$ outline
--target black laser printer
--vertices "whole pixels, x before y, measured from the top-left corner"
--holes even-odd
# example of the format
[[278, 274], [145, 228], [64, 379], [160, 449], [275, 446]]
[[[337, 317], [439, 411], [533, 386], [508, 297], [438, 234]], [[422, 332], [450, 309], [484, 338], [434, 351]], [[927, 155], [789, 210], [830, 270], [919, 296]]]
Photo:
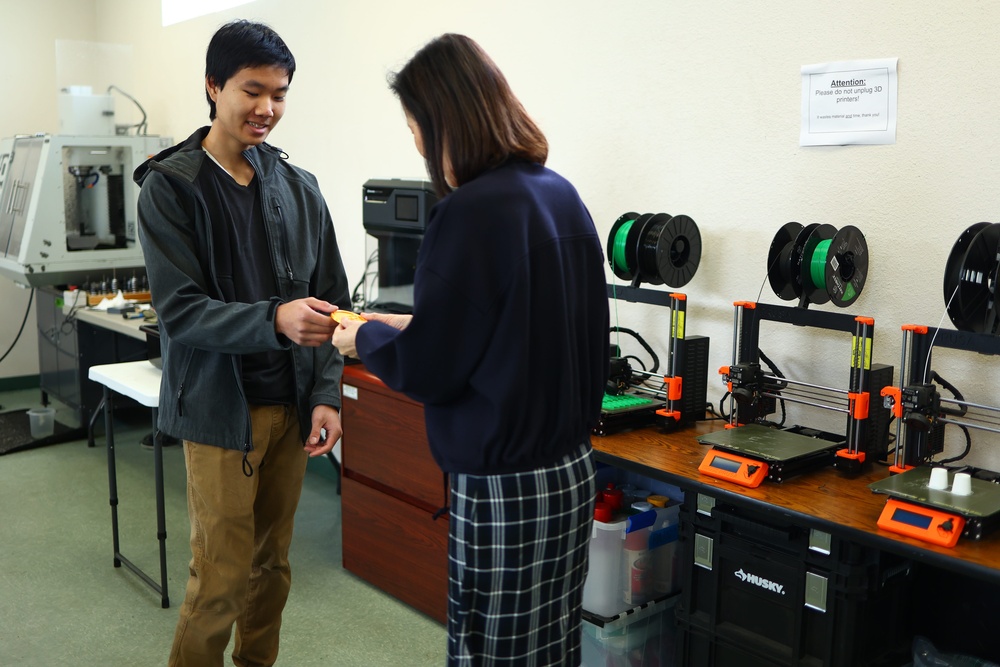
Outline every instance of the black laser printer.
[[431, 209], [438, 200], [431, 183], [423, 180], [373, 179], [364, 183], [363, 190], [363, 225], [368, 234], [377, 240], [378, 276], [378, 291], [374, 300], [366, 304], [367, 310], [400, 313], [411, 313], [413, 308], [413, 284], [417, 254], [422, 240]]

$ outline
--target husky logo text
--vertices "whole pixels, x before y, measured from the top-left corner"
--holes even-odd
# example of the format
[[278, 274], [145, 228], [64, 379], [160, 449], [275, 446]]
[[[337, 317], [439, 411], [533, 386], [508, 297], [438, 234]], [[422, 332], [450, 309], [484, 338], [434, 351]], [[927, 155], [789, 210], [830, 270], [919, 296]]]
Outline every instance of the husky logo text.
[[780, 595], [785, 594], [783, 585], [763, 578], [756, 575], [744, 572], [742, 568], [734, 573], [736, 577], [743, 581]]

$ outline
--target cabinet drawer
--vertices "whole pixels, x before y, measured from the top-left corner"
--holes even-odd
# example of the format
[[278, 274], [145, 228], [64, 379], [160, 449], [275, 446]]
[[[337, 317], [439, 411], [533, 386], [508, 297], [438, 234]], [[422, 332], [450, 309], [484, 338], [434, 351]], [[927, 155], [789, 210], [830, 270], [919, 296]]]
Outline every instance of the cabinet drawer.
[[349, 478], [344, 478], [342, 484], [342, 526], [343, 566], [347, 570], [442, 623], [447, 621], [447, 565], [448, 521], [446, 515], [434, 521], [431, 514]]
[[345, 371], [341, 416], [343, 429], [342, 462], [345, 476], [370, 480], [433, 511], [445, 505], [447, 494], [444, 474], [431, 456], [424, 423], [423, 407], [400, 394], [391, 391], [366, 372], [351, 369], [352, 373]]

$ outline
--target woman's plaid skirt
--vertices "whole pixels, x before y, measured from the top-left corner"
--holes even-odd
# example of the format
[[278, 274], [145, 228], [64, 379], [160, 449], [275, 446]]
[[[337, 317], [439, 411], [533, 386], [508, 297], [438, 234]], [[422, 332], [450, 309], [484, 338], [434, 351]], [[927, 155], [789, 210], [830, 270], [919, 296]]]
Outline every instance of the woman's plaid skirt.
[[581, 608], [583, 583], [586, 578], [596, 485], [589, 441], [552, 466], [526, 472], [485, 476], [461, 474], [451, 474], [451, 502], [449, 524], [448, 665], [468, 667], [561, 665], [577, 667], [580, 663]]

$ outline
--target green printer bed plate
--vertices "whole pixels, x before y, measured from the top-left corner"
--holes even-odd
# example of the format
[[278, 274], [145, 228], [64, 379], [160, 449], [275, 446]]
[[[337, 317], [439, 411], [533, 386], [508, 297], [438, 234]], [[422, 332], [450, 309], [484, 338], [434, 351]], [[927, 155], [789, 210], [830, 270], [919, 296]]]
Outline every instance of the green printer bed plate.
[[975, 478], [971, 479], [972, 494], [966, 496], [956, 495], [945, 489], [932, 489], [927, 486], [930, 478], [931, 466], [920, 466], [869, 484], [869, 488], [875, 493], [883, 493], [898, 499], [905, 500], [970, 517], [987, 517], [1000, 512], [1000, 486], [987, 481]]
[[767, 462], [786, 461], [839, 447], [829, 441], [783, 430], [754, 424], [746, 425], [706, 434], [698, 437], [699, 442], [715, 446]]

